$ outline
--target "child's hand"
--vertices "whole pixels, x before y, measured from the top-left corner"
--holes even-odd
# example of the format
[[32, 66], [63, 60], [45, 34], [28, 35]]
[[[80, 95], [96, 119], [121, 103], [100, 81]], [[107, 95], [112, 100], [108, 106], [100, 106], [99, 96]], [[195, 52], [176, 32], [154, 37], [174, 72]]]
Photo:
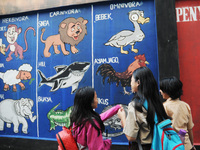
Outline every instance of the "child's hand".
[[126, 116], [125, 112], [122, 106], [118, 111], [118, 113], [117, 114], [120, 119], [127, 117]]
[[121, 120], [121, 124], [124, 129], [125, 124], [126, 114], [122, 106], [118, 111], [117, 116], [118, 114], [118, 116]]

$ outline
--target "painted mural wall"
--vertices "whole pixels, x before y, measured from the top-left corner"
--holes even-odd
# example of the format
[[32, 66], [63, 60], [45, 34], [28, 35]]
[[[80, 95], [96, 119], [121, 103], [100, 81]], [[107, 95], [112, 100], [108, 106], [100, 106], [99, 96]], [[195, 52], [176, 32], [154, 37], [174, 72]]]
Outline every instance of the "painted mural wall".
[[200, 23], [200, 0], [194, 1], [183, 1], [179, 0], [181, 1], [176, 1], [176, 15], [178, 38], [179, 55], [180, 73], [180, 78], [183, 83], [183, 93], [182, 100], [187, 102], [190, 105], [193, 117], [194, 126], [193, 130], [194, 136], [194, 143], [200, 145], [200, 135], [199, 137], [200, 131], [199, 129], [200, 125], [199, 116], [198, 116], [200, 112], [200, 104], [198, 100], [200, 96], [199, 89], [200, 91], [200, 77], [199, 79], [200, 71], [199, 67], [200, 63], [200, 52], [199, 50], [200, 46], [200, 42], [199, 37], [200, 33], [199, 29]]
[[[84, 86], [93, 86], [97, 92], [99, 104], [96, 110], [99, 114], [117, 104], [123, 104], [125, 110], [133, 95], [130, 86], [130, 79], [133, 71], [139, 67], [146, 66], [150, 68], [154, 74], [155, 78], [159, 81], [158, 66], [157, 39], [156, 38], [156, 22], [154, 1], [134, 1], [112, 2], [65, 7], [48, 10], [5, 16], [0, 18], [0, 86], [0, 136], [7, 137], [19, 137], [56, 140], [55, 134], [61, 130], [62, 126], [69, 127], [70, 122], [69, 117], [73, 104], [73, 100], [77, 89]], [[122, 133], [122, 128], [119, 120], [116, 115], [105, 122], [107, 135], [112, 138], [113, 144], [127, 144], [127, 140]]]

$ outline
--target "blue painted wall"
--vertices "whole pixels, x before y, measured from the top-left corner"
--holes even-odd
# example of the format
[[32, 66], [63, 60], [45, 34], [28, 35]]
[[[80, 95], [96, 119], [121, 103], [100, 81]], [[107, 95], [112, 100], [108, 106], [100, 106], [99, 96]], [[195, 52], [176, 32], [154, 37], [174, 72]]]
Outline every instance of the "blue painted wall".
[[[19, 71], [19, 67], [24, 64], [30, 64], [32, 67], [31, 74], [33, 78], [21, 81], [25, 86], [25, 90], [21, 90], [21, 86], [17, 85], [17, 92], [12, 92], [12, 84], [8, 91], [4, 91], [4, 83], [2, 78], [0, 81], [0, 107], [3, 101], [7, 103], [8, 99], [18, 102], [22, 98], [32, 99], [34, 103], [31, 109], [33, 115], [38, 117], [32, 123], [29, 118], [23, 117], [27, 122], [28, 126], [27, 133], [22, 132], [22, 124], [18, 125], [19, 132], [15, 133], [13, 123], [11, 120], [11, 128], [6, 127], [6, 118], [10, 118], [4, 113], [0, 114], [2, 118], [4, 126], [0, 125], [1, 127], [0, 136], [7, 137], [13, 137], [34, 138], [55, 140], [55, 134], [61, 130], [61, 126], [56, 126], [53, 129], [47, 116], [48, 113], [54, 106], [59, 105], [55, 109], [55, 113], [61, 111], [62, 113], [72, 106], [75, 93], [72, 93], [72, 87], [63, 88], [60, 85], [56, 91], [50, 91], [52, 87], [46, 84], [39, 86], [42, 79], [38, 72], [39, 69], [47, 79], [55, 75], [57, 79], [59, 74], [54, 67], [59, 66], [65, 68], [75, 62], [89, 62], [90, 66], [82, 78], [78, 83], [78, 88], [85, 86], [93, 86], [96, 90], [99, 101], [97, 112], [101, 113], [104, 108], [118, 104], [124, 104], [126, 107], [134, 94], [126, 95], [120, 81], [118, 87], [115, 82], [107, 83], [108, 77], [105, 78], [105, 83], [103, 83], [103, 76], [97, 70], [101, 65], [104, 70], [106, 62], [113, 68], [115, 75], [125, 72], [131, 63], [135, 69], [142, 66], [137, 63], [138, 58], [145, 59], [149, 63], [145, 65], [150, 68], [154, 74], [155, 78], [159, 81], [158, 59], [156, 22], [154, 1], [138, 1], [110, 2], [58, 8], [49, 10], [5, 16], [0, 19], [0, 38], [7, 48], [9, 43], [4, 34], [8, 32], [8, 25], [15, 24], [23, 30], [18, 36], [16, 42], [25, 50], [24, 32], [29, 27], [35, 28], [36, 36], [32, 30], [27, 31], [26, 37], [28, 45], [28, 50], [23, 53], [23, 59], [21, 59], [13, 53], [12, 60], [8, 61], [9, 53], [11, 52], [10, 47], [7, 52], [0, 53], [0, 72], [4, 73], [9, 70], [14, 70]], [[41, 41], [40, 37], [42, 33], [42, 28], [46, 28], [42, 39], [46, 40], [59, 34], [59, 26], [63, 20], [70, 18], [78, 18], [81, 17], [87, 21], [86, 26], [87, 33], [81, 41], [75, 46], [78, 51], [75, 55], [71, 51], [71, 44], [65, 43], [65, 48], [69, 51], [69, 55], [64, 55], [59, 45], [58, 48], [61, 54], [56, 54], [52, 45], [49, 49], [51, 56], [47, 58], [44, 54], [45, 44]], [[122, 54], [120, 48], [114, 46], [106, 45], [110, 38], [118, 33], [125, 30], [130, 33], [135, 34], [131, 40], [137, 37], [136, 31], [139, 27], [145, 37], [140, 41], [135, 40], [134, 48], [138, 49], [138, 53], [131, 51], [131, 45], [124, 45], [123, 49], [128, 51], [128, 54]], [[113, 128], [110, 124], [106, 126], [108, 134], [113, 134], [112, 138], [113, 144], [127, 144], [127, 140], [124, 135], [117, 136], [122, 130], [116, 118], [111, 121], [119, 128]], [[138, 22], [138, 27], [135, 27], [129, 18], [129, 12], [134, 10], [143, 11], [143, 18], [149, 18], [149, 22], [142, 24]], [[65, 74], [59, 78], [59, 82], [64, 77], [68, 77], [69, 74]], [[126, 91], [130, 92], [130, 86], [126, 85]], [[65, 81], [77, 80], [69, 77]], [[75, 35], [74, 39], [80, 36]], [[75, 31], [71, 27], [71, 32]], [[59, 116], [58, 114], [51, 117]], [[15, 108], [10, 109], [15, 110]]]

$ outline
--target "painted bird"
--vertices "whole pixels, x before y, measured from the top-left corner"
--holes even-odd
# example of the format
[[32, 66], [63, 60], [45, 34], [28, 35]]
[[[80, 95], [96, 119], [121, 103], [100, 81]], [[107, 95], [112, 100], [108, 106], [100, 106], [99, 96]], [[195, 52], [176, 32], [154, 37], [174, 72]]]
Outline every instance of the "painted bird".
[[109, 84], [115, 82], [116, 82], [116, 85], [118, 88], [120, 81], [121, 83], [122, 88], [123, 86], [124, 94], [131, 95], [129, 94], [131, 93], [126, 91], [126, 87], [128, 86], [130, 87], [132, 73], [138, 68], [146, 66], [146, 64], [149, 64], [146, 60], [144, 53], [143, 55], [138, 55], [134, 57], [135, 59], [135, 61], [130, 64], [126, 70], [127, 71], [121, 72], [116, 72], [113, 67], [109, 64], [103, 64], [98, 67], [96, 74], [100, 73], [100, 74], [103, 78], [103, 84], [105, 83], [105, 79], [108, 77], [107, 81]]
[[123, 47], [128, 46], [126, 45], [130, 45], [132, 46], [131, 51], [135, 52], [136, 54], [138, 51], [138, 49], [134, 49], [134, 44], [137, 42], [141, 42], [145, 37], [145, 35], [141, 29], [139, 24], [141, 24], [148, 23], [150, 20], [150, 18], [144, 18], [144, 12], [139, 10], [133, 10], [129, 12], [129, 19], [133, 24], [135, 29], [134, 31], [130, 30], [123, 30], [116, 34], [111, 37], [107, 43], [104, 44], [107, 46], [109, 45], [113, 47], [117, 47], [121, 48], [121, 53], [126, 54], [128, 54], [128, 51], [124, 50], [123, 51]]

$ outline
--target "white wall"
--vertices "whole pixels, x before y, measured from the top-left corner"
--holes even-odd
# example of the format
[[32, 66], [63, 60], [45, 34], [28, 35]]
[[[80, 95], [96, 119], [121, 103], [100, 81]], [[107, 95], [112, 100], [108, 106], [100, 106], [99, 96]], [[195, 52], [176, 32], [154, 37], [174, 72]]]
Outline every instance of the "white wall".
[[0, 15], [14, 14], [17, 13], [32, 11], [37, 10], [52, 8], [57, 7], [73, 5], [80, 4], [89, 3], [93, 3], [103, 1], [110, 1], [108, 0], [1, 0], [0, 5]]

